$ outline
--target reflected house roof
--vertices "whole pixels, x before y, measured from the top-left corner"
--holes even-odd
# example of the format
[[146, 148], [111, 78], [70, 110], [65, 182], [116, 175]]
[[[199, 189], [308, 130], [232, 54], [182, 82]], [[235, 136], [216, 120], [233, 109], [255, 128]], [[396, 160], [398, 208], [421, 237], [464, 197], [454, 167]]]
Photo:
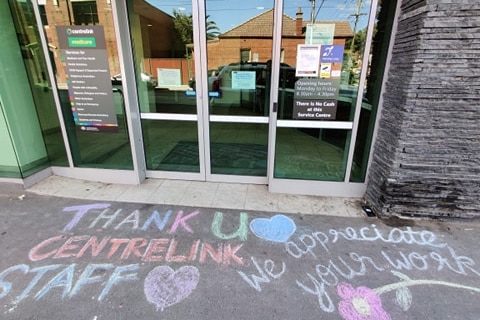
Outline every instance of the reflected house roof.
[[[273, 33], [273, 27], [274, 13], [273, 9], [271, 9], [254, 17], [220, 35], [219, 38], [253, 37], [256, 38], [272, 37]], [[297, 14], [297, 20], [283, 13], [283, 29], [282, 36], [287, 37], [304, 37], [300, 30], [311, 22], [309, 21], [303, 21], [301, 10]], [[349, 21], [316, 21], [315, 24], [335, 24], [335, 29], [334, 38], [353, 38], [353, 32]]]

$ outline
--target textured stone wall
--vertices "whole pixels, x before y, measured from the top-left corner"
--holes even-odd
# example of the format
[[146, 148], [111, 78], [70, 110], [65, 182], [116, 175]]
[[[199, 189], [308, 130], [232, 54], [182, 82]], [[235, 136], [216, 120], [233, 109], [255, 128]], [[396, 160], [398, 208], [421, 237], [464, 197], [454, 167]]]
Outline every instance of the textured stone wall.
[[370, 170], [366, 200], [380, 216], [403, 215], [445, 217], [480, 217], [480, 0], [403, 0], [385, 94], [382, 112]]

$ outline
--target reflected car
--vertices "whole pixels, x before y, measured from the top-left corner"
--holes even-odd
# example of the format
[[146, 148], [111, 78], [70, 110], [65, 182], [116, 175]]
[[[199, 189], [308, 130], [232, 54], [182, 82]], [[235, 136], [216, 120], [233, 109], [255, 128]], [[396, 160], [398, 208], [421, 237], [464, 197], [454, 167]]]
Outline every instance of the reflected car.
[[[212, 84], [212, 91], [218, 92], [218, 98], [213, 98], [210, 105], [235, 106], [252, 107], [253, 110], [263, 112], [265, 100], [269, 93], [270, 85], [271, 66], [270, 62], [242, 62], [240, 63], [233, 63], [226, 66], [222, 69], [217, 78]], [[294, 89], [295, 82], [298, 78], [294, 75], [296, 69], [282, 62], [280, 69], [279, 89], [282, 90]]]
[[[155, 88], [157, 85], [157, 79], [150, 74], [145, 72], [142, 72], [141, 74], [141, 78], [142, 82], [146, 83], [148, 87], [150, 87]], [[112, 85], [122, 85], [122, 74], [117, 74], [113, 76], [111, 78]]]
[[[208, 70], [208, 90], [211, 91], [212, 91], [212, 87], [214, 82], [218, 77], [219, 74], [224, 66], [221, 66], [217, 69]], [[196, 82], [195, 78], [190, 78], [189, 83], [189, 87], [193, 89], [191, 90], [196, 90]]]

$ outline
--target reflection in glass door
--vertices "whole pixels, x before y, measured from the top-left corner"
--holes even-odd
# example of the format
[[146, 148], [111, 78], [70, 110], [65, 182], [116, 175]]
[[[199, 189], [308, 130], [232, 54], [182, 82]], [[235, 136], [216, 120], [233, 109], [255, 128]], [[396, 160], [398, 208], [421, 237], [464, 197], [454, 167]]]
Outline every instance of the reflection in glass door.
[[[350, 1], [352, 6], [343, 6], [344, 0], [321, 1], [320, 7], [315, 7], [315, 1], [311, 2], [311, 7], [296, 7], [295, 19], [285, 14], [292, 10], [285, 1], [281, 18], [283, 22], [282, 30], [275, 35], [282, 38], [275, 51], [281, 51], [279, 72], [280, 84], [278, 88], [278, 112], [272, 115], [275, 119], [271, 135], [272, 143], [270, 159], [274, 164], [269, 174], [270, 191], [296, 192], [305, 194], [354, 195], [358, 196], [362, 194], [362, 185], [348, 184], [357, 165], [353, 159], [354, 144], [357, 134], [360, 113], [365, 114], [364, 110], [371, 110], [372, 106], [363, 96], [368, 66], [369, 50], [373, 24], [371, 12], [376, 13], [376, 1], [367, 2], [362, 0]], [[353, 23], [344, 17], [354, 17]], [[341, 5], [344, 10], [337, 10]]]
[[[357, 0], [339, 10], [345, 1], [337, 0], [322, 1], [319, 8], [311, 1], [299, 4], [270, 0], [254, 3], [229, 0], [191, 0], [178, 1], [128, 0], [128, 8], [147, 168], [149, 176], [232, 182], [269, 183], [271, 191], [297, 192], [307, 194], [349, 194], [343, 190], [347, 187], [358, 194], [365, 185], [351, 186], [350, 181], [363, 181], [365, 165], [357, 163], [360, 144], [357, 139], [359, 119], [369, 113], [374, 120], [372, 103], [363, 94], [366, 83], [372, 34], [377, 2]], [[354, 22], [345, 18], [354, 16]]]
[[[262, 6], [254, 6], [249, 2], [230, 0], [222, 1], [206, 0], [206, 12], [207, 22], [206, 26], [208, 75], [207, 79], [209, 103], [209, 129], [206, 134], [209, 138], [210, 179], [222, 179], [214, 175], [230, 175], [224, 179], [242, 181], [253, 181], [252, 177], [258, 177], [257, 181], [266, 183], [268, 151], [268, 135], [272, 57], [274, 0], [262, 1]], [[238, 176], [249, 176], [248, 180], [239, 178]]]
[[179, 177], [203, 180], [205, 176], [203, 150], [203, 142], [199, 137], [198, 119], [203, 110], [198, 107], [194, 81], [195, 67], [200, 61], [197, 57], [193, 29], [193, 9], [192, 2], [171, 0], [165, 1], [141, 0], [128, 0], [128, 13], [135, 67], [138, 96], [140, 107], [144, 146], [147, 169], [152, 177]]
[[120, 69], [117, 46], [117, 35], [115, 31], [111, 5], [93, 1], [64, 0], [66, 1], [38, 1], [37, 20], [43, 26], [45, 55], [50, 63], [50, 75], [56, 85], [59, 114], [63, 115], [62, 131], [55, 131], [57, 135], [62, 134], [66, 137], [70, 151], [69, 160], [74, 167], [133, 170], [133, 162], [123, 94], [121, 87], [116, 87], [113, 79]]
[[[190, 179], [266, 183], [269, 119], [271, 63], [273, 33], [274, 1], [270, 0], [269, 6], [260, 8], [233, 0], [217, 1], [176, 1], [128, 0], [128, 11], [137, 78], [137, 84], [140, 107], [144, 146], [148, 175], [152, 177], [180, 177]], [[242, 20], [225, 20], [224, 16], [237, 16], [233, 7], [244, 12]], [[251, 42], [244, 37], [254, 37]]]

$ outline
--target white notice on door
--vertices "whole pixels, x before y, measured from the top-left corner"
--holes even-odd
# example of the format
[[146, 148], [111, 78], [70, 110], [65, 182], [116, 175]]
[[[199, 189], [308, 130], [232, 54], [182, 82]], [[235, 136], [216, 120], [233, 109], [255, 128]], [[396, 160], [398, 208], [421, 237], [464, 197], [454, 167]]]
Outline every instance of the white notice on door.
[[297, 52], [297, 60], [296, 77], [318, 77], [319, 66], [320, 60], [320, 53], [321, 45], [307, 45], [299, 44]]

